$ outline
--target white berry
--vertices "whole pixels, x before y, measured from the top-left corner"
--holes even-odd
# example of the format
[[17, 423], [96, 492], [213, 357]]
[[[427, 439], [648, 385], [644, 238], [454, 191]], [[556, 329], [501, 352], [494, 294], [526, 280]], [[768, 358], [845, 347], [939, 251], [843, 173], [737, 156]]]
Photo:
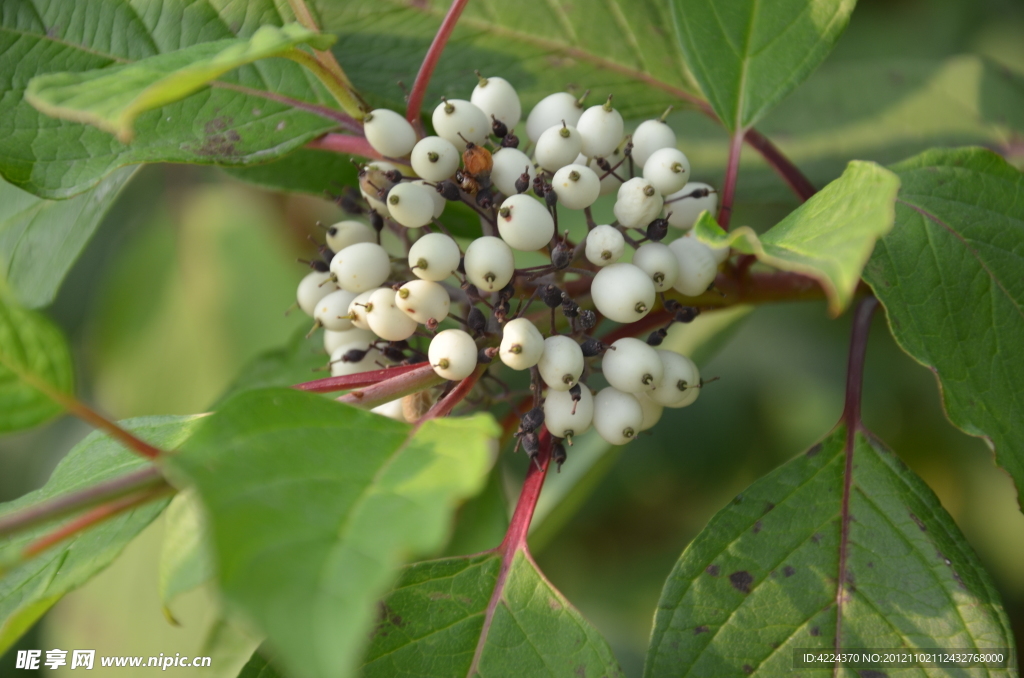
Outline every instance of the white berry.
[[507, 81], [500, 77], [489, 76], [481, 79], [471, 95], [471, 102], [482, 110], [488, 119], [493, 118], [505, 124], [510, 131], [517, 125], [520, 120], [522, 111], [520, 100], [514, 87]]
[[408, 228], [419, 228], [431, 222], [434, 214], [435, 206], [433, 194], [437, 192], [426, 185], [409, 182], [403, 182], [396, 185], [389, 191], [386, 202], [392, 218], [400, 224]]
[[313, 271], [303, 277], [298, 286], [296, 294], [297, 302], [302, 311], [313, 318], [318, 302], [329, 294], [339, 289], [337, 285], [331, 280], [331, 274], [327, 272]]
[[655, 298], [655, 289], [652, 280], [643, 270], [629, 263], [615, 263], [603, 268], [597, 273], [592, 282], [591, 293], [595, 306], [602, 315], [616, 322], [623, 323], [631, 323], [644, 317], [652, 309]]
[[555, 437], [571, 439], [586, 432], [592, 424], [594, 413], [594, 398], [587, 386], [581, 384], [580, 401], [574, 401], [571, 394], [567, 391], [549, 390], [543, 405], [545, 418], [544, 423], [550, 433]]
[[370, 330], [378, 336], [387, 341], [402, 341], [413, 335], [418, 326], [418, 322], [398, 307], [396, 290], [388, 288], [382, 288], [377, 290], [370, 296], [366, 305], [366, 318]]
[[647, 179], [637, 177], [624, 182], [618, 189], [617, 198], [613, 208], [614, 215], [621, 225], [628, 227], [644, 228], [660, 214], [663, 204], [663, 197]]
[[576, 125], [583, 140], [581, 152], [588, 157], [605, 157], [611, 155], [623, 139], [624, 125], [621, 114], [610, 106], [610, 100], [605, 104], [591, 107], [584, 111]]
[[383, 177], [383, 173], [398, 169], [395, 165], [384, 161], [375, 161], [366, 164], [363, 170], [363, 175], [368, 175], [377, 179], [378, 183], [367, 177], [365, 181], [372, 182], [373, 186], [364, 187], [364, 179], [360, 181], [360, 193], [374, 211], [385, 217], [390, 216], [386, 203], [377, 194], [377, 189], [387, 189], [391, 184]]
[[568, 125], [556, 125], [544, 131], [536, 143], [535, 156], [539, 166], [549, 171], [553, 172], [573, 162], [581, 152], [582, 146], [582, 138], [576, 128]]
[[679, 265], [676, 256], [668, 246], [662, 243], [648, 242], [637, 249], [633, 256], [632, 263], [650, 276], [657, 292], [662, 292], [668, 290], [674, 285], [679, 273]]
[[407, 421], [404, 414], [404, 409], [401, 397], [400, 398], [388, 402], [373, 408], [369, 411], [395, 420], [403, 422]]
[[[722, 247], [713, 247], [706, 245], [711, 252], [717, 264], [720, 264], [729, 258], [730, 253], [730, 247], [726, 246]], [[684, 234], [684, 237], [689, 238], [697, 239], [694, 231], [690, 230]]]
[[540, 332], [532, 322], [525, 318], [517, 318], [507, 322], [503, 327], [501, 343], [499, 349], [499, 356], [503, 363], [514, 370], [526, 370], [538, 364], [545, 349], [545, 341]]
[[322, 327], [332, 331], [343, 331], [352, 329], [352, 322], [347, 317], [349, 306], [357, 294], [343, 290], [338, 290], [327, 295], [317, 303], [314, 317]]
[[684, 187], [690, 175], [690, 164], [684, 153], [675, 148], [663, 148], [654, 152], [643, 166], [643, 176], [663, 195], [674, 193]]
[[373, 229], [363, 223], [352, 220], [346, 220], [334, 224], [327, 229], [326, 234], [327, 245], [333, 252], [337, 252], [350, 245], [362, 242], [377, 242], [377, 235]]
[[[707, 211], [713, 216], [717, 213], [718, 195], [710, 185], [699, 182], [689, 182], [678, 191], [667, 197], [664, 207], [668, 222], [673, 227], [685, 230], [691, 229], [695, 224], [701, 212]], [[687, 197], [695, 192], [704, 190], [710, 191], [708, 195], [701, 197]]]
[[397, 292], [396, 303], [399, 308], [417, 323], [425, 324], [431, 321], [440, 322], [448, 316], [450, 305], [450, 297], [446, 289], [438, 283], [425, 280], [413, 280], [403, 285]]
[[408, 262], [411, 270], [419, 278], [431, 281], [441, 281], [450, 276], [458, 267], [461, 255], [458, 245], [449, 235], [438, 233], [427, 233], [414, 242], [409, 251]]
[[363, 330], [369, 331], [370, 327], [368, 323], [367, 312], [370, 298], [375, 292], [385, 288], [374, 288], [358, 294], [349, 305], [348, 315], [354, 327]]
[[663, 365], [663, 376], [662, 381], [658, 388], [648, 394], [654, 401], [666, 407], [673, 408], [680, 408], [690, 404], [698, 397], [700, 389], [700, 375], [697, 366], [687, 357], [671, 351], [658, 349], [657, 353]]
[[512, 148], [501, 148], [492, 155], [493, 164], [491, 175], [491, 181], [504, 195], [509, 196], [517, 194], [515, 183], [525, 171], [529, 177], [529, 182], [531, 186], [536, 173], [532, 160], [520, 150]]
[[458, 149], [450, 142], [443, 138], [436, 136], [428, 136], [416, 143], [411, 154], [411, 165], [414, 172], [423, 179], [433, 182], [439, 182], [451, 177], [459, 167], [460, 157]]
[[501, 237], [510, 247], [522, 251], [535, 251], [547, 245], [553, 236], [555, 228], [552, 215], [542, 203], [526, 194], [519, 194], [508, 197], [502, 204], [498, 212], [497, 226]]
[[471, 375], [477, 366], [477, 345], [471, 336], [463, 330], [455, 329], [449, 329], [438, 333], [431, 341], [428, 350], [428, 358], [436, 373], [444, 379], [456, 381], [464, 379]]
[[658, 119], [643, 121], [632, 134], [632, 141], [633, 145], [632, 154], [636, 166], [643, 167], [649, 158], [655, 151], [665, 148], [675, 148], [677, 143], [676, 135], [669, 125]]
[[622, 391], [630, 393], [637, 393], [653, 390], [661, 383], [664, 371], [662, 362], [656, 350], [645, 342], [639, 339], [629, 337], [616, 340], [603, 355], [602, 371], [609, 384]]
[[702, 295], [713, 282], [717, 274], [717, 263], [713, 254], [709, 247], [695, 238], [683, 237], [672, 242], [669, 246], [676, 257], [679, 265], [679, 273], [673, 287], [683, 295], [692, 297]]
[[648, 393], [640, 393], [635, 395], [642, 408], [643, 417], [639, 431], [644, 431], [653, 427], [660, 419], [663, 413], [663, 406], [650, 398]]
[[335, 275], [338, 285], [343, 289], [358, 293], [380, 286], [390, 276], [390, 257], [383, 247], [375, 243], [356, 243], [345, 248], [336, 253], [330, 264], [331, 272]]
[[544, 340], [543, 353], [537, 365], [542, 378], [552, 391], [568, 391], [577, 383], [584, 369], [584, 357], [580, 345], [570, 337], [562, 335], [553, 335]]
[[488, 118], [481, 109], [469, 101], [454, 99], [450, 99], [443, 102], [436, 107], [432, 115], [432, 123], [437, 135], [452, 143], [460, 152], [465, 150], [467, 142], [479, 145], [483, 144], [490, 132], [491, 126]]
[[595, 172], [584, 165], [576, 164], [569, 164], [555, 172], [552, 179], [552, 187], [558, 197], [558, 201], [568, 209], [581, 210], [591, 206], [600, 196], [600, 180]]
[[439, 218], [442, 214], [447, 204], [445, 199], [435, 188], [422, 179], [417, 179], [410, 182], [414, 185], [423, 186], [431, 197], [433, 202], [433, 218]]
[[357, 328], [353, 326], [352, 329], [341, 331], [324, 330], [324, 348], [328, 354], [333, 353], [337, 347], [348, 344], [363, 342], [367, 345], [377, 340], [377, 336], [368, 330]]
[[[592, 170], [599, 177], [600, 183], [600, 196], [608, 195], [616, 192], [623, 183], [619, 178], [624, 170], [621, 165], [613, 171], [606, 171], [601, 169], [597, 163], [597, 159], [593, 158], [589, 159], [582, 154], [576, 158], [575, 164], [583, 164]], [[616, 149], [612, 155], [606, 158], [609, 163], [610, 167], [615, 168], [623, 158], [622, 147]]]
[[364, 135], [371, 146], [380, 154], [387, 157], [400, 158], [408, 155], [416, 143], [416, 134], [411, 124], [402, 116], [394, 111], [387, 109], [375, 109], [364, 117]]
[[623, 392], [609, 386], [599, 391], [594, 400], [594, 413], [593, 424], [599, 435], [607, 442], [614, 445], [622, 445], [631, 441], [641, 429], [643, 421], [643, 410], [637, 398], [632, 394]]
[[602, 267], [615, 263], [622, 257], [625, 249], [625, 241], [621, 232], [613, 226], [607, 225], [598, 225], [586, 235], [585, 256], [594, 265]]
[[500, 238], [492, 236], [483, 236], [472, 241], [466, 250], [464, 264], [467, 277], [471, 283], [484, 292], [493, 292], [505, 287], [512, 278], [515, 268], [514, 254], [508, 244]]
[[536, 143], [544, 132], [551, 127], [562, 124], [563, 119], [567, 125], [576, 126], [583, 112], [582, 107], [577, 103], [577, 98], [567, 92], [558, 92], [550, 95], [541, 100], [531, 111], [527, 119], [526, 126], [527, 135], [531, 142]]

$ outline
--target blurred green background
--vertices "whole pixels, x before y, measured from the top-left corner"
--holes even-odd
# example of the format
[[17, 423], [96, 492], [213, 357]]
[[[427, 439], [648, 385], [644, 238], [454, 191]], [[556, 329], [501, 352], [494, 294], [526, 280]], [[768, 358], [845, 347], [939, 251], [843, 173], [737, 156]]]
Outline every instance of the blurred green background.
[[[282, 344], [309, 320], [299, 313], [286, 315], [303, 268], [293, 261], [311, 251], [305, 238], [315, 220], [337, 218], [337, 208], [323, 200], [267, 193], [203, 168], [153, 166], [141, 171], [104, 223], [48, 311], [73, 340], [80, 394], [115, 417], [205, 411], [252, 357]], [[639, 675], [659, 589], [677, 557], [713, 514], [753, 481], [809, 446], [831, 429], [841, 411], [850, 317], [828, 320], [823, 302], [760, 307], [743, 322], [733, 339], [702, 370], [706, 377], [719, 376], [693, 407], [669, 412], [651, 433], [625, 448], [579, 510], [557, 533], [548, 535], [537, 561], [553, 581], [609, 639], [628, 676]], [[867, 358], [864, 421], [934, 489], [997, 583], [1019, 641], [1024, 640], [1024, 524], [1009, 477], [995, 467], [987, 445], [956, 430], [944, 419], [935, 377], [900, 351], [877, 315]], [[834, 157], [814, 160], [815, 176], [834, 176], [854, 151], [843, 155], [843, 133], [871, 134], [868, 123], [917, 94], [882, 102], [871, 79], [843, 81], [842, 73], [866, 64], [887, 68], [891, 58], [926, 66], [957, 54], [980, 53], [1024, 75], [1024, 3], [1005, 0], [862, 0], [835, 53], [803, 92], [835, 92], [816, 115], [794, 120], [800, 92], [760, 126], [784, 147], [812, 148], [786, 136], [796, 125], [818, 124], [813, 132], [834, 145]], [[216, 598], [204, 589], [182, 596], [171, 605], [180, 627], [166, 621], [157, 594], [157, 564], [162, 526], [158, 520], [108, 570], [58, 604], [18, 646], [24, 648], [92, 648], [105, 655], [197, 654], [216, 615]], [[38, 430], [0, 439], [0, 501], [7, 501], [43, 484], [56, 463], [87, 431], [83, 424], [65, 418]], [[735, 222], [767, 229], [794, 205], [775, 178], [748, 153], [741, 176]], [[720, 183], [725, 136], [690, 114], [674, 118], [699, 179]], [[858, 157], [890, 161], [921, 150], [937, 138], [905, 134], [860, 146]], [[938, 142], [972, 141], [968, 109], [944, 111], [960, 125]], [[1020, 166], [1021, 138], [1000, 145]], [[218, 662], [201, 675], [232, 675], [233, 666]], [[0, 676], [13, 670], [13, 656], [0, 658]]]

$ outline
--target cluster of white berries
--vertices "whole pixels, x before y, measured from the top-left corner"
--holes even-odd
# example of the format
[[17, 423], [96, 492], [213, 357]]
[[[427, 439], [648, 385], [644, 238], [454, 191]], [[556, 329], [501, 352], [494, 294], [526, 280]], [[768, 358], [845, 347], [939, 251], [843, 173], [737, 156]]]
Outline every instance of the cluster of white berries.
[[[431, 114], [434, 135], [424, 137], [399, 113], [381, 108], [366, 115], [363, 128], [368, 142], [383, 159], [360, 166], [359, 195], [340, 195], [338, 204], [369, 219], [342, 221], [327, 228], [326, 243], [297, 290], [298, 305], [324, 329], [332, 376], [344, 376], [403, 362], [427, 361], [445, 380], [462, 381], [498, 357], [509, 369], [530, 371], [533, 406], [522, 418], [517, 435], [527, 452], [535, 453], [539, 426], [568, 441], [592, 427], [611, 444], [624, 444], [659, 421], [663, 408], [685, 407], [696, 400], [702, 384], [697, 366], [685, 356], [658, 348], [671, 322], [689, 322], [700, 311], [666, 295], [699, 296], [709, 289], [729, 249], [715, 250], [689, 235], [700, 213], [717, 209], [717, 194], [709, 185], [690, 181], [690, 164], [664, 119], [646, 120], [629, 135], [612, 99], [587, 107], [582, 98], [561, 91], [544, 98], [529, 112], [524, 125], [529, 142], [522, 147], [515, 133], [523, 112], [513, 85], [499, 77], [481, 77], [469, 100], [444, 99]], [[660, 302], [667, 320], [645, 340], [628, 337], [606, 344], [589, 334], [601, 317], [626, 325], [646, 317]], [[463, 202], [479, 213], [484, 236], [469, 240], [453, 238], [440, 219], [448, 202]], [[558, 228], [559, 209], [584, 210], [589, 230], [584, 241], [574, 244]], [[420, 393], [416, 407], [397, 401], [376, 409], [385, 415], [412, 420], [432, 398]], [[590, 209], [601, 196], [615, 193], [613, 223], [597, 224]], [[517, 269], [516, 251], [546, 253], [551, 264]], [[382, 230], [393, 232], [404, 256], [395, 256], [380, 243]], [[595, 393], [582, 381], [602, 372], [608, 385]], [[670, 226], [684, 234], [665, 245]], [[547, 337], [537, 326], [551, 324]]]

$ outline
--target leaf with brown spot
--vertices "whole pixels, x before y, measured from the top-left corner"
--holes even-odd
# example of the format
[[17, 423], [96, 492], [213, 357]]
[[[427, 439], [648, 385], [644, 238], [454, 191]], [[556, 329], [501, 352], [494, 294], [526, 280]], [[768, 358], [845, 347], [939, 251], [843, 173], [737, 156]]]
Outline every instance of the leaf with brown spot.
[[[875, 439], [860, 431], [854, 438], [854, 462], [849, 507], [858, 520], [849, 522], [840, 639], [837, 644], [837, 584], [840, 573], [840, 521], [845, 473], [847, 430], [840, 425], [821, 445], [818, 455], [799, 455], [744, 490], [748, 501], [726, 505], [687, 547], [666, 582], [658, 607], [644, 674], [646, 678], [742, 675], [750, 667], [760, 676], [791, 676], [794, 647], [820, 649], [918, 647], [959, 648], [1014, 647], [1013, 635], [991, 579], [931, 490]], [[706, 576], [712, 563], [730, 575], [720, 578]], [[992, 669], [992, 676], [1010, 677], [1010, 671]], [[767, 501], [776, 506], [769, 514], [762, 511]], [[760, 536], [751, 528], [759, 522], [764, 526]], [[923, 531], [910, 514], [917, 516], [928, 529]], [[696, 633], [698, 627], [714, 629], [707, 633]]]

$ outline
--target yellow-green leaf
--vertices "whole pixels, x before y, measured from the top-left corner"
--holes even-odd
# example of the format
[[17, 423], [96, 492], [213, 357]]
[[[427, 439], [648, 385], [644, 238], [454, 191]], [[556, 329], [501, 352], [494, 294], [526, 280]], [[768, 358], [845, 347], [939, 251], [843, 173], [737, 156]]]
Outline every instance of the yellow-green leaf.
[[54, 117], [90, 124], [117, 135], [125, 143], [134, 136], [133, 122], [139, 114], [185, 98], [226, 72], [260, 59], [286, 56], [288, 52], [304, 44], [323, 50], [333, 43], [334, 37], [313, 32], [297, 24], [289, 24], [281, 27], [269, 25], [261, 27], [248, 39], [228, 39], [199, 44], [169, 53], [157, 55], [129, 64], [81, 72], [62, 72], [43, 75], [32, 79], [25, 94], [26, 99], [41, 112]]

